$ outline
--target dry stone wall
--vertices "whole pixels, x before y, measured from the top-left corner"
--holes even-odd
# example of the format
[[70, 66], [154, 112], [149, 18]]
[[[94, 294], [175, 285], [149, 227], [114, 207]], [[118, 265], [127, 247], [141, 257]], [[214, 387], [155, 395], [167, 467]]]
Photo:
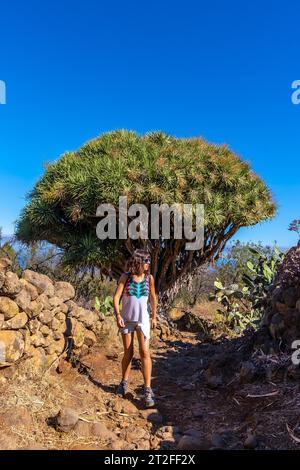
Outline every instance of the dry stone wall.
[[268, 328], [271, 335], [274, 340], [282, 340], [290, 348], [294, 340], [300, 340], [300, 245], [292, 247], [286, 255], [282, 264], [278, 270], [268, 296], [267, 307], [263, 319], [263, 325]]
[[7, 366], [22, 361], [30, 362], [36, 370], [47, 369], [64, 353], [76, 356], [83, 354], [100, 339], [117, 333], [114, 318], [101, 316], [98, 312], [85, 309], [74, 302], [75, 292], [74, 288], [70, 283], [61, 281], [53, 282], [48, 276], [29, 270], [24, 270], [20, 277], [10, 270], [11, 264], [8, 258], [0, 258], [0, 367]]

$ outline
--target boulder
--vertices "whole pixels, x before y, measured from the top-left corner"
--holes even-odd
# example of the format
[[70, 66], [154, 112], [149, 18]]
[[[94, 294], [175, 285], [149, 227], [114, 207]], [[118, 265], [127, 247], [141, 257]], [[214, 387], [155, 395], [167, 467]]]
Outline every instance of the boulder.
[[85, 337], [85, 331], [86, 331], [82, 324], [77, 320], [73, 318], [71, 320], [71, 334], [73, 342], [75, 348], [80, 348], [83, 346]]
[[41, 323], [42, 323], [45, 325], [49, 325], [52, 321], [54, 317], [54, 315], [53, 311], [47, 310], [43, 310], [39, 315], [38, 317]]
[[50, 326], [53, 331], [57, 331], [62, 333], [66, 331], [66, 323], [64, 322], [59, 321], [58, 319], [54, 317], [51, 322]]
[[49, 277], [43, 274], [37, 273], [33, 271], [27, 269], [22, 273], [22, 277], [37, 288], [38, 293], [40, 294], [44, 293], [50, 296], [54, 296], [54, 287], [53, 283]]
[[114, 439], [117, 437], [116, 436], [113, 432], [108, 430], [106, 426], [102, 423], [98, 422], [100, 423], [96, 423], [92, 424], [91, 434], [94, 436], [104, 440], [110, 439]]
[[25, 311], [30, 318], [34, 318], [39, 316], [43, 309], [43, 306], [40, 301], [36, 300], [31, 302], [27, 309]]
[[31, 334], [34, 334], [40, 329], [41, 325], [41, 324], [37, 318], [33, 319], [31, 319], [28, 323], [28, 327]]
[[4, 271], [4, 272], [8, 270], [12, 265], [12, 261], [8, 258], [7, 257], [4, 257], [0, 258], [0, 271]]
[[84, 344], [88, 346], [88, 347], [92, 347], [97, 341], [96, 335], [91, 331], [90, 330], [86, 330], [85, 332], [84, 339]]
[[4, 319], [7, 320], [11, 318], [12, 318], [19, 313], [19, 309], [17, 304], [12, 300], [7, 297], [0, 297], [0, 313], [4, 314]]
[[52, 296], [54, 297], [50, 297], [49, 300], [50, 308], [56, 308], [62, 304], [63, 303], [62, 299], [57, 296]]
[[2, 290], [3, 294], [10, 296], [14, 296], [18, 294], [22, 289], [22, 285], [17, 275], [13, 272], [8, 272], [6, 273], [4, 283], [1, 290]]
[[6, 329], [13, 329], [15, 330], [23, 328], [26, 324], [28, 320], [28, 317], [25, 312], [20, 312], [12, 318], [6, 321], [5, 322], [3, 326]]
[[1, 290], [4, 284], [5, 280], [5, 273], [4, 271], [0, 271], [0, 290]]
[[21, 278], [20, 281], [23, 287], [27, 291], [30, 296], [31, 300], [32, 301], [36, 300], [39, 294], [37, 288], [33, 285], [29, 283], [26, 279]]
[[77, 423], [79, 419], [78, 413], [74, 410], [66, 407], [67, 408], [62, 408], [57, 415], [55, 419], [55, 426], [57, 431], [62, 432], [68, 432], [72, 430], [75, 426]]
[[31, 298], [30, 294], [27, 290], [23, 288], [15, 298], [15, 302], [23, 312], [27, 310], [31, 303]]
[[59, 282], [55, 282], [54, 286], [55, 290], [55, 295], [60, 298], [62, 302], [65, 302], [70, 300], [74, 298], [75, 296], [75, 290], [73, 286], [69, 283], [68, 282], [58, 281]]
[[22, 333], [18, 331], [6, 330], [2, 330], [0, 333], [0, 364], [9, 363], [7, 364], [12, 364], [22, 357], [25, 345]]
[[47, 354], [53, 355], [54, 354], [60, 354], [64, 351], [65, 345], [65, 341], [64, 337], [63, 337], [56, 341], [52, 341], [48, 347], [46, 349]]
[[90, 328], [97, 322], [98, 318], [96, 313], [89, 310], [83, 308], [79, 308], [78, 318], [83, 324], [86, 328]]

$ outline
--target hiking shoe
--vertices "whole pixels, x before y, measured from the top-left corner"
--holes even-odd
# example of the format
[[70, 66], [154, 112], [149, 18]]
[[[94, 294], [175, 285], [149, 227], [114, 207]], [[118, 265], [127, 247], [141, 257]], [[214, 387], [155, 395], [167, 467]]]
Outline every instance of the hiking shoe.
[[124, 398], [124, 397], [126, 394], [128, 386], [128, 381], [126, 380], [122, 380], [118, 386], [117, 389], [116, 394]]
[[152, 407], [155, 405], [153, 389], [152, 391], [151, 387], [146, 387], [144, 390], [144, 399], [145, 405], [148, 409], [148, 407]]

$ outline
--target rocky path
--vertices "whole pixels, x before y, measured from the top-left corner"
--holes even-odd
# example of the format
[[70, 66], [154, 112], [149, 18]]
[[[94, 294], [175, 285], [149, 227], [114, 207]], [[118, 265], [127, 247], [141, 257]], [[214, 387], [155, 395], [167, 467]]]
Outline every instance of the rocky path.
[[[156, 335], [152, 339], [153, 375], [153, 386], [157, 399], [156, 409], [144, 409], [141, 398], [142, 378], [138, 353], [134, 357], [129, 389], [126, 399], [115, 396], [115, 388], [120, 379], [120, 363], [122, 356], [121, 342], [112, 343], [107, 346], [95, 346], [76, 368], [65, 361], [38, 378], [22, 377], [21, 371], [10, 368], [0, 378], [0, 448], [41, 449], [232, 449], [299, 449], [300, 420], [299, 403], [300, 389], [298, 379], [277, 374], [278, 358], [259, 355], [250, 363], [244, 360], [248, 353], [248, 342], [243, 339], [236, 341], [233, 349], [231, 341], [212, 344], [203, 344], [197, 340], [197, 334], [183, 332], [180, 338], [172, 337], [162, 342]], [[269, 374], [255, 378], [256, 370], [267, 370]], [[273, 375], [269, 373], [268, 363], [272, 365]]]

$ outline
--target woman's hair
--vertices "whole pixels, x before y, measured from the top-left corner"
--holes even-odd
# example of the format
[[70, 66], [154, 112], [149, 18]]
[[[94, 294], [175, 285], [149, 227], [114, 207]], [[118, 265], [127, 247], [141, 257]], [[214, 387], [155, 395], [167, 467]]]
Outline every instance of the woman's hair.
[[127, 262], [127, 272], [129, 272], [132, 274], [139, 274], [144, 272], [144, 265], [146, 261], [150, 260], [150, 253], [146, 250], [137, 249], [134, 252], [131, 256]]

